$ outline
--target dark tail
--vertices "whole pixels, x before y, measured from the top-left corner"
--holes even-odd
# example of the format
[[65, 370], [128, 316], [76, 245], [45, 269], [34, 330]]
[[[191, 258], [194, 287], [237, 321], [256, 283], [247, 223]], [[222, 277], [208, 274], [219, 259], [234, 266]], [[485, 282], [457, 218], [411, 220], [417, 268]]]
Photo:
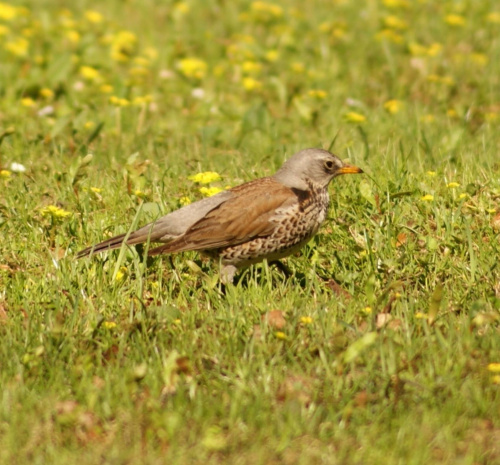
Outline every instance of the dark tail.
[[166, 250], [169, 248], [169, 244], [165, 245], [163, 245], [149, 250], [148, 252], [148, 256], [154, 256], [162, 254]]
[[126, 234], [123, 234], [116, 236], [100, 243], [86, 248], [82, 250], [77, 253], [77, 258], [80, 258], [109, 250], [115, 249], [121, 247], [122, 243], [126, 236]]

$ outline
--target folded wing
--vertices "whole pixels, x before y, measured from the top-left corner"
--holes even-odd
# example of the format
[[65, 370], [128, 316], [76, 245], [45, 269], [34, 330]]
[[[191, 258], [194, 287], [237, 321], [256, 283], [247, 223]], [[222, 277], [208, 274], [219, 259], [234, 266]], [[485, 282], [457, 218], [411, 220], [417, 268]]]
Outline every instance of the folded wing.
[[237, 245], [259, 237], [264, 237], [272, 234], [278, 224], [279, 210], [296, 200], [296, 196], [292, 190], [271, 178], [265, 178], [249, 182], [229, 190], [233, 195], [228, 199], [209, 212], [202, 218], [191, 226], [184, 234], [165, 245], [148, 251], [150, 255], [193, 250], [208, 250]]

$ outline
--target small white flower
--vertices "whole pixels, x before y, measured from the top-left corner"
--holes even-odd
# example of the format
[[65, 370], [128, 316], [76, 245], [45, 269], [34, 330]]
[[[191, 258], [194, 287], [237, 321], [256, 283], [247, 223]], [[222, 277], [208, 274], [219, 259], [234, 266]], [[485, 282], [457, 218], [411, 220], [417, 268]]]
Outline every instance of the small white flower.
[[162, 79], [171, 79], [176, 75], [171, 70], [167, 69], [161, 69], [159, 73], [159, 77]]
[[41, 117], [53, 114], [54, 112], [54, 107], [50, 105], [49, 105], [40, 109], [37, 114]]
[[22, 173], [26, 172], [26, 168], [25, 166], [21, 164], [16, 162], [12, 162], [9, 167], [10, 171], [18, 173]]
[[200, 99], [200, 100], [205, 98], [205, 93], [204, 89], [200, 88], [195, 88], [191, 91], [191, 95], [193, 98]]

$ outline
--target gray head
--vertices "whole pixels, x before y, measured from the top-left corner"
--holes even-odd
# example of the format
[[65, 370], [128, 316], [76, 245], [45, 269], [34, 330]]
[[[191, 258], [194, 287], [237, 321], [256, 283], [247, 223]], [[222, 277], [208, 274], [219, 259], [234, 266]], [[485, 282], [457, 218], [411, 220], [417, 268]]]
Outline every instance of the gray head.
[[332, 179], [337, 176], [343, 174], [349, 174], [362, 173], [361, 169], [357, 167], [343, 163], [337, 156], [323, 149], [309, 148], [300, 151], [287, 160], [273, 177], [286, 186], [303, 190], [308, 189], [307, 179], [324, 188], [326, 188]]

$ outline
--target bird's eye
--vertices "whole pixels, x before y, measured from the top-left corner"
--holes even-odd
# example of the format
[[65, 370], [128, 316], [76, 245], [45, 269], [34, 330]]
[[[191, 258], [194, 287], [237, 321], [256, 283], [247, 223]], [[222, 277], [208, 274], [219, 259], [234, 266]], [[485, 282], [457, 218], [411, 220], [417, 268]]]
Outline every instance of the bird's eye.
[[324, 163], [325, 170], [329, 172], [332, 171], [335, 165], [333, 161], [329, 160]]

